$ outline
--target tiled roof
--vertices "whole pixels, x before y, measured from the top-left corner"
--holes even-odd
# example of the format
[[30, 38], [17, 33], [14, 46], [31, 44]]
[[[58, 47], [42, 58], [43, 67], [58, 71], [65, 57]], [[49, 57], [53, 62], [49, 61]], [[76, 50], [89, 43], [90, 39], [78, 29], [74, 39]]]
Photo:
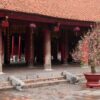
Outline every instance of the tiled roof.
[[0, 9], [15, 11], [20, 12], [30, 13], [44, 15], [54, 17], [68, 19], [78, 20], [89, 21], [100, 21], [100, 1], [98, 0], [0, 0]]

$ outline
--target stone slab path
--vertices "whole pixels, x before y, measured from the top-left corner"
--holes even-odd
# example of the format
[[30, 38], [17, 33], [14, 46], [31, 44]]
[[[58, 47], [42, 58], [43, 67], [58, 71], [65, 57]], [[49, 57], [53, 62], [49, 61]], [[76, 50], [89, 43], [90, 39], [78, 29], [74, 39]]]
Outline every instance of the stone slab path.
[[20, 92], [15, 90], [4, 91], [0, 91], [0, 100], [100, 100], [100, 90], [98, 89], [92, 89], [86, 88], [84, 84], [80, 84], [80, 83], [75, 85], [64, 83], [65, 84], [60, 84], [49, 86], [40, 87], [36, 88], [29, 88], [24, 90]]

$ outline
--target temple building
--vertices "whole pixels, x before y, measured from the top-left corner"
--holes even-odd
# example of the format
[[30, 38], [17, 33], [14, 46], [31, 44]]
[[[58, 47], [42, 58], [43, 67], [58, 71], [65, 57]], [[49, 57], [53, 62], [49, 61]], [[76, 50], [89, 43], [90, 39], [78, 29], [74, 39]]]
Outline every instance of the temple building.
[[0, 0], [0, 72], [3, 72], [3, 66], [15, 64], [25, 64], [30, 67], [32, 67], [36, 65], [41, 65], [43, 66], [45, 70], [51, 70], [53, 64], [63, 64], [72, 62], [73, 60], [71, 56], [71, 53], [74, 49], [78, 41], [84, 34], [85, 33], [94, 26], [95, 22], [96, 22], [100, 21], [100, 6], [98, 2], [98, 0]]

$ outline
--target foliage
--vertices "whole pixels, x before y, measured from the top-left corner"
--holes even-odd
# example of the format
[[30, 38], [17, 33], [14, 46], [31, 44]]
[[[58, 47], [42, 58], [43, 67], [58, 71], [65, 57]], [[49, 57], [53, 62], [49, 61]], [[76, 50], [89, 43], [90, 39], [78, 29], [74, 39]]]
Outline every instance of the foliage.
[[100, 66], [100, 24], [95, 25], [95, 28], [92, 28], [90, 32], [89, 30], [83, 37], [82, 36], [80, 41], [79, 39], [79, 41], [75, 49], [76, 50], [73, 50], [72, 56], [75, 61], [79, 61], [84, 64], [87, 64], [91, 66]]

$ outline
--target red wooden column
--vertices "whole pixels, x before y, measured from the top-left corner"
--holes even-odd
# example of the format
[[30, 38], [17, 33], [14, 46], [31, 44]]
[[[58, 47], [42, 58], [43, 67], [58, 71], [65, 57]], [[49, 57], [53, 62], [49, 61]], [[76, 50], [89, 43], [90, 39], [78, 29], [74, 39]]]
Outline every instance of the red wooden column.
[[61, 44], [61, 62], [62, 64], [66, 62], [65, 55], [65, 46], [63, 42]]
[[19, 32], [18, 44], [18, 58], [20, 62], [21, 56], [21, 34]]
[[13, 60], [14, 50], [14, 34], [12, 34], [12, 47], [11, 54]]
[[25, 58], [26, 64], [29, 64], [30, 52], [30, 36], [28, 27], [27, 26], [27, 30], [25, 34]]
[[9, 27], [8, 16], [5, 16], [5, 20], [3, 20], [1, 24], [2, 26], [2, 28], [4, 32], [4, 38], [5, 46], [4, 47], [6, 55], [5, 60], [7, 64], [10, 62], [10, 38]]
[[69, 47], [68, 49], [68, 33], [69, 32], [65, 33], [65, 56], [66, 54], [65, 58], [65, 60], [66, 58], [65, 63], [68, 63], [68, 55], [69, 57], [68, 51]]
[[7, 30], [7, 62], [9, 65], [10, 61], [10, 38], [9, 27]]
[[9, 64], [10, 62], [10, 38], [9, 27], [8, 16], [5, 16], [5, 20], [2, 21], [2, 27], [4, 31], [4, 41], [6, 45], [6, 63]]
[[36, 27], [36, 25], [32, 23], [31, 25], [30, 23], [30, 52], [29, 65], [30, 68], [33, 67], [34, 63], [34, 31]]
[[0, 28], [0, 75], [2, 72], [2, 67], [3, 63], [2, 59], [3, 61], [2, 56], [3, 52], [2, 49], [3, 51], [2, 44], [2, 37], [1, 26]]
[[67, 37], [67, 33], [63, 32], [61, 34], [61, 45], [60, 43], [61, 51], [61, 63], [63, 64], [67, 63], [68, 55], [68, 44]]
[[47, 29], [45, 29], [44, 32], [44, 69], [47, 70], [51, 70], [51, 34], [49, 30]]

